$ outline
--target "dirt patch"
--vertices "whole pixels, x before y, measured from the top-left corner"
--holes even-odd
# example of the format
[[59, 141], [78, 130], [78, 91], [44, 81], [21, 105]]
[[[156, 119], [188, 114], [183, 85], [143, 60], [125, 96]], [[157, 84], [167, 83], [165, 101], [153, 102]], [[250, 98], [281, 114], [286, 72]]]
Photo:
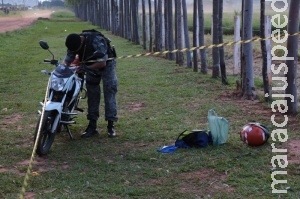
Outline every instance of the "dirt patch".
[[38, 10], [34, 11], [26, 12], [20, 17], [10, 16], [0, 17], [0, 33], [2, 33], [15, 30], [26, 27], [30, 26], [31, 24], [39, 18], [47, 18], [51, 16], [52, 11], [48, 10]]
[[[8, 115], [3, 118], [1, 118], [0, 125], [0, 129], [4, 131], [5, 130], [9, 129], [10, 128], [9, 126], [13, 124], [18, 124], [18, 122], [24, 117], [20, 114], [15, 114], [11, 115]], [[19, 130], [22, 128], [19, 126], [17, 126], [17, 129]]]
[[[233, 103], [242, 109], [241, 115], [250, 115], [252, 114], [259, 117], [260, 118], [271, 121], [271, 116], [274, 115], [284, 117], [282, 116], [286, 114], [279, 113], [279, 111], [273, 112], [271, 108], [271, 104], [264, 104], [264, 102], [257, 98], [258, 99], [247, 100], [240, 96], [240, 91], [230, 90], [228, 89], [223, 92], [214, 99], [217, 101], [228, 102]], [[289, 115], [288, 121], [288, 125], [293, 127], [292, 131], [296, 130], [300, 130], [299, 119], [294, 115]], [[256, 91], [259, 92], [264, 92], [262, 91]], [[256, 122], [254, 121], [249, 121], [252, 122]]]
[[288, 161], [290, 165], [290, 163], [293, 164], [299, 164], [300, 166], [300, 140], [298, 139], [296, 140], [292, 140], [288, 141], [287, 145], [288, 155]]
[[[182, 179], [181, 185], [179, 186], [181, 192], [187, 192], [197, 194], [199, 194], [199, 190], [201, 190], [201, 196], [212, 196], [214, 192], [215, 193], [221, 193], [219, 192], [228, 193], [234, 191], [235, 189], [224, 183], [226, 181], [227, 177], [226, 171], [225, 173], [218, 172], [212, 169], [204, 169], [202, 170], [194, 171], [192, 172], [182, 173], [178, 175], [178, 179]], [[199, 188], [199, 183], [201, 183], [200, 187]]]
[[[69, 168], [69, 164], [66, 162], [64, 162], [61, 164], [56, 163], [58, 162], [50, 161], [46, 158], [48, 157], [39, 157], [37, 156], [32, 163], [32, 166], [31, 175], [35, 176], [42, 172], [46, 172], [51, 170], [62, 169], [67, 169]], [[26, 160], [16, 163], [16, 166], [12, 167], [5, 167], [0, 165], [0, 173], [11, 172], [16, 174], [20, 176], [25, 176], [26, 172], [20, 172], [19, 169], [24, 169], [24, 167], [28, 167], [30, 164], [30, 159]]]
[[[69, 167], [68, 163], [66, 162], [61, 163], [63, 164], [58, 164], [58, 163], [53, 161], [49, 161], [47, 158], [47, 156], [43, 157], [36, 156], [33, 162], [32, 174], [35, 175], [39, 175], [39, 173], [44, 172], [51, 171], [49, 170], [64, 169], [68, 169]], [[23, 166], [27, 166], [30, 164], [30, 160], [25, 160], [16, 164]]]
[[4, 167], [0, 165], [0, 173], [13, 173], [20, 176], [25, 176], [25, 173], [21, 173], [17, 168], [18, 167], [11, 167], [7, 168], [9, 167]]
[[126, 106], [126, 109], [129, 111], [138, 111], [142, 109], [142, 108], [146, 106], [145, 103], [141, 102], [130, 102], [132, 103], [128, 103]]
[[15, 114], [13, 115], [9, 115], [5, 117], [2, 119], [0, 124], [5, 124], [3, 125], [8, 124], [13, 124], [17, 122], [24, 117], [20, 114]]
[[29, 192], [26, 192], [24, 197], [27, 199], [34, 199], [36, 195], [35, 192], [31, 191], [27, 191]]

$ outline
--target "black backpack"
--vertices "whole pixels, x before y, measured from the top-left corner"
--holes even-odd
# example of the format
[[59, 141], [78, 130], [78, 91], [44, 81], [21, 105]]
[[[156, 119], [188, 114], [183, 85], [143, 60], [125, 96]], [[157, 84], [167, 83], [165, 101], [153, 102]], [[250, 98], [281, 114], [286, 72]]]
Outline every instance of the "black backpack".
[[103, 35], [102, 33], [94, 29], [90, 29], [88, 30], [84, 30], [82, 31], [82, 35], [89, 35], [98, 36], [96, 35], [103, 37], [108, 47], [107, 54], [108, 54], [108, 58], [116, 58], [117, 56], [116, 51], [113, 45], [111, 45], [111, 40]]
[[188, 131], [186, 130], [181, 133], [180, 133], [175, 142], [175, 146], [179, 147], [180, 148], [199, 147], [205, 147], [209, 145], [212, 141], [210, 131], [206, 130], [198, 130]]

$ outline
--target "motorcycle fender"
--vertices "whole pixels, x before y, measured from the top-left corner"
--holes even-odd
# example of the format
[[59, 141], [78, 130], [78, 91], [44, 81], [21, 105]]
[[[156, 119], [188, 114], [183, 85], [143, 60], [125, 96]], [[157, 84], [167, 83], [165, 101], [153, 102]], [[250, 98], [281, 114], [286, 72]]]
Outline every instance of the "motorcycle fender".
[[51, 111], [56, 110], [58, 113], [56, 117], [53, 125], [51, 131], [53, 134], [56, 131], [58, 124], [59, 123], [62, 110], [62, 108], [61, 103], [55, 102], [47, 102], [45, 108], [46, 111]]
[[62, 111], [62, 104], [58, 102], [47, 102], [45, 108], [46, 112], [47, 111], [57, 110], [59, 114], [59, 116]]

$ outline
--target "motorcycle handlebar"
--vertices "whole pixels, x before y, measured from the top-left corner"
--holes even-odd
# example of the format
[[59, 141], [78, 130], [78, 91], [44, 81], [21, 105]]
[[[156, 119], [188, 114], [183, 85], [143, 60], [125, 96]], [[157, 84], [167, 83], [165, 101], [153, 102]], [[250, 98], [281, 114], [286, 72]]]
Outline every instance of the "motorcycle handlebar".
[[52, 59], [53, 60], [46, 59], [45, 58], [44, 63], [49, 63], [53, 65], [56, 65], [58, 62], [58, 60]]

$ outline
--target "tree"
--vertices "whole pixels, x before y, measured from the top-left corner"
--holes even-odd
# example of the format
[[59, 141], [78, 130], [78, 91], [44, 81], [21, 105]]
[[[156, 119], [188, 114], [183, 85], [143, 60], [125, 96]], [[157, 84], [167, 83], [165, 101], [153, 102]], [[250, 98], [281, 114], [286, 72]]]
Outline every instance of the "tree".
[[[286, 63], [288, 70], [285, 76], [287, 80], [287, 87], [285, 91], [286, 96], [291, 95], [294, 99], [289, 98], [291, 97], [286, 97], [285, 99], [287, 102], [288, 112], [292, 114], [297, 114], [298, 110], [297, 84], [297, 75], [298, 53], [298, 35], [294, 36], [292, 36], [288, 37], [287, 44], [287, 48], [288, 52], [287, 57], [291, 57], [294, 59], [292, 60], [286, 60]], [[299, 11], [300, 1], [298, 0], [290, 0], [289, 15], [288, 30], [288, 34], [292, 35], [293, 34], [298, 32], [299, 30]]]
[[152, 43], [153, 43], [152, 39], [153, 41], [152, 34], [152, 9], [151, 0], [148, 0], [149, 14], [149, 36], [150, 34], [149, 42], [149, 51], [152, 52], [153, 50]]
[[162, 51], [162, 1], [160, 0], [155, 1], [156, 4], [155, 13], [156, 18], [155, 23], [155, 47], [158, 52]]
[[[245, 67], [242, 74], [242, 83], [243, 81], [242, 88], [242, 95], [248, 99], [253, 99], [256, 97], [254, 83], [253, 60], [253, 47], [252, 42], [248, 42], [250, 43], [243, 43], [243, 47], [242, 58], [244, 61]], [[253, 0], [247, 0], [244, 2], [243, 13], [243, 34], [244, 40], [251, 40], [252, 38], [252, 25], [253, 5]]]
[[111, 21], [114, 23], [111, 23], [111, 29], [113, 34], [118, 34], [119, 20], [118, 15], [119, 9], [118, 5], [117, 0], [111, 0]]
[[[198, 15], [199, 33], [199, 46], [204, 46], [205, 44], [205, 38], [204, 19], [203, 4], [203, 0], [196, 0], [194, 1], [198, 1]], [[202, 49], [200, 50], [201, 66], [201, 71], [203, 74], [207, 74], [207, 66], [206, 53], [206, 49]]]
[[[213, 44], [218, 44], [219, 42], [219, 33], [218, 29], [219, 17], [219, 0], [213, 0], [213, 34], [212, 32], [213, 38]], [[218, 47], [214, 47], [212, 50], [213, 54], [213, 68], [212, 77], [215, 78], [219, 77], [220, 63], [220, 54], [219, 49]]]
[[[198, 0], [194, 0], [193, 5], [194, 6], [193, 9], [193, 46], [196, 47], [197, 45], [197, 29], [196, 31], [197, 23], [197, 4]], [[197, 50], [193, 50], [193, 67], [194, 65], [193, 70], [194, 72], [198, 72], [198, 55]]]
[[184, 61], [183, 53], [179, 50], [182, 50], [183, 46], [182, 41], [182, 34], [181, 30], [182, 26], [181, 14], [182, 6], [181, 0], [175, 0], [175, 14], [176, 34], [175, 38], [178, 51], [176, 54], [176, 63], [181, 66], [183, 65]]
[[[173, 51], [174, 49], [174, 39], [173, 35], [174, 31], [173, 26], [173, 0], [164, 0], [169, 2], [167, 4], [168, 9], [167, 9], [168, 11], [167, 15], [169, 16], [167, 17], [168, 21], [166, 21], [168, 27], [167, 30], [166, 35], [168, 35], [168, 49], [169, 51]], [[175, 57], [174, 53], [168, 53], [168, 59], [170, 60], [174, 60], [175, 58]]]
[[147, 49], [146, 38], [146, 19], [145, 4], [145, 0], [142, 0], [142, 28], [143, 44], [143, 49]]
[[139, 28], [138, 11], [139, 0], [131, 0], [131, 11], [132, 27], [132, 40], [135, 44], [139, 45], [140, 43]]
[[[182, 0], [183, 17], [184, 31], [184, 35], [186, 47], [187, 49], [190, 49], [190, 42], [188, 26], [187, 17], [187, 11], [186, 0]], [[192, 66], [191, 56], [191, 52], [188, 50], [186, 52], [187, 68], [191, 68]]]
[[[264, 94], [268, 94], [266, 95], [265, 96], [265, 100], [267, 103], [270, 99], [270, 87], [268, 78], [267, 65], [267, 53], [266, 42], [265, 40], [261, 40], [261, 47], [263, 64], [262, 69], [262, 74], [264, 89]], [[266, 38], [265, 31], [265, 0], [260, 0], [260, 7], [261, 11], [260, 12], [260, 34], [261, 38]]]
[[124, 17], [124, 0], [120, 0], [119, 3], [119, 23], [120, 21], [118, 31], [119, 31], [118, 34], [119, 36], [123, 37], [125, 36], [124, 31], [125, 33], [124, 22], [125, 22]]
[[125, 24], [124, 22], [125, 32], [125, 38], [129, 40], [131, 40], [131, 28], [132, 30], [131, 21], [131, 14], [130, 10], [131, 11], [130, 7], [131, 5], [129, 0], [124, 0], [124, 18]]
[[[222, 45], [220, 48], [219, 46], [220, 59], [220, 63], [221, 75], [222, 83], [226, 85], [228, 84], [227, 80], [226, 71], [226, 67], [224, 53], [224, 48]], [[223, 0], [219, 0], [219, 20], [218, 27], [219, 43], [223, 43], [223, 22], [222, 24], [223, 16]]]

